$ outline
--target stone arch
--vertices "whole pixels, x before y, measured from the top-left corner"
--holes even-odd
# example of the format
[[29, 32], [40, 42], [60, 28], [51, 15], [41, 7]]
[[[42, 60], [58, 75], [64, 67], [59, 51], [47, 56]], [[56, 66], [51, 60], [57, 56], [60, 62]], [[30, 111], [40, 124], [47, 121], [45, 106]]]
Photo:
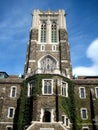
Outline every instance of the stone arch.
[[39, 60], [38, 65], [42, 72], [53, 72], [57, 67], [57, 61], [55, 57], [54, 59], [54, 57], [50, 55], [47, 55], [43, 57]]

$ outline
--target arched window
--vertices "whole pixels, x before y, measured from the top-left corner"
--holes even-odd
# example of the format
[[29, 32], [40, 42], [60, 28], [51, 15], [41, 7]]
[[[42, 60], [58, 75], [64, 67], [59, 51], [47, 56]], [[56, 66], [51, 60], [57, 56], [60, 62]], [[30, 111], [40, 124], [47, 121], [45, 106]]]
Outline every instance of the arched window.
[[48, 55], [48, 56], [45, 57], [40, 61], [41, 69], [43, 72], [51, 72], [55, 70], [57, 65], [57, 64], [56, 60], [52, 57]]
[[46, 23], [44, 21], [41, 26], [41, 43], [45, 43], [46, 41]]
[[51, 113], [49, 111], [45, 111], [44, 114], [43, 118], [43, 122], [51, 122]]
[[51, 26], [51, 42], [53, 43], [57, 42], [57, 26], [55, 22], [53, 22]]
[[11, 97], [16, 97], [17, 87], [15, 86], [11, 86], [10, 98]]

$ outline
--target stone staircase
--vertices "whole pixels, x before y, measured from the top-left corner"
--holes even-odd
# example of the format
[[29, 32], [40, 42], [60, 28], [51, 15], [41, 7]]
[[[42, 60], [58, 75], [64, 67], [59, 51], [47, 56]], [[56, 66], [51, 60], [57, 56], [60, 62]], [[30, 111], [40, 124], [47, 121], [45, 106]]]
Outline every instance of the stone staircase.
[[68, 128], [64, 127], [61, 123], [57, 122], [53, 123], [49, 123], [43, 122], [45, 123], [39, 122], [32, 122], [32, 124], [25, 130], [70, 130], [70, 128]]

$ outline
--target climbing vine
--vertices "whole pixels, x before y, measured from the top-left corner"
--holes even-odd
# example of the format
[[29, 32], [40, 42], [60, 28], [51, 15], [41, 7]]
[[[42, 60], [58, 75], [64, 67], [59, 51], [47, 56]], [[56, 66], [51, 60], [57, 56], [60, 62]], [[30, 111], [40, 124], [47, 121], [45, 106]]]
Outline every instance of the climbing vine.
[[[40, 75], [35, 75], [31, 77], [27, 78], [29, 79], [24, 80], [21, 91], [20, 97], [17, 102], [17, 106], [15, 114], [13, 130], [24, 130], [25, 127], [29, 126], [32, 120], [34, 121], [36, 120], [36, 112], [34, 113], [35, 115], [32, 116], [33, 112], [33, 106], [37, 105], [36, 104], [38, 94], [39, 96], [42, 92], [42, 79], [53, 78], [54, 75], [48, 74], [38, 74]], [[66, 78], [62, 77], [64, 76], [58, 76], [61, 78], [66, 82], [68, 83], [68, 95], [67, 99], [66, 97], [59, 96], [58, 103], [59, 101], [59, 109], [61, 109], [61, 111], [67, 114], [71, 121], [73, 125], [73, 130], [79, 130], [76, 122], [77, 117], [76, 116], [75, 104], [74, 93], [74, 83], [70, 80]], [[33, 95], [29, 97], [27, 95], [27, 90], [28, 82], [31, 82], [33, 79], [34, 83], [34, 86]]]
[[[34, 111], [32, 111], [34, 99], [35, 100], [37, 99], [37, 95], [41, 94], [42, 92], [41, 87], [42, 89], [42, 84], [41, 82], [43, 78], [50, 78], [53, 76], [51, 75], [35, 75], [31, 77], [24, 81], [22, 87], [20, 97], [17, 102], [17, 107], [15, 113], [14, 121], [13, 130], [24, 130], [24, 128], [26, 128], [29, 124], [30, 126], [30, 124], [32, 120], [36, 120], [36, 118], [34, 115], [32, 118], [32, 112]], [[31, 81], [34, 80], [34, 86], [35, 86], [33, 91], [33, 95], [29, 97], [27, 95], [27, 86], [29, 81]]]
[[[29, 115], [28, 114], [30, 113], [27, 114], [28, 110], [26, 109], [29, 109], [30, 105], [30, 98], [27, 98], [26, 94], [27, 96], [27, 83], [28, 82], [24, 81], [22, 86], [21, 91], [20, 97], [17, 102], [17, 107], [15, 112], [14, 123], [13, 130], [23, 130], [25, 126], [26, 126], [30, 119]], [[27, 116], [27, 119], [26, 117]]]
[[77, 120], [76, 114], [76, 110], [75, 105], [76, 107], [75, 103], [74, 92], [74, 83], [70, 80], [66, 78], [63, 78], [64, 81], [68, 83], [68, 97], [64, 97], [60, 96], [59, 102], [60, 100], [60, 107], [63, 112], [67, 114], [73, 126], [73, 130], [79, 130], [77, 125], [76, 118]]

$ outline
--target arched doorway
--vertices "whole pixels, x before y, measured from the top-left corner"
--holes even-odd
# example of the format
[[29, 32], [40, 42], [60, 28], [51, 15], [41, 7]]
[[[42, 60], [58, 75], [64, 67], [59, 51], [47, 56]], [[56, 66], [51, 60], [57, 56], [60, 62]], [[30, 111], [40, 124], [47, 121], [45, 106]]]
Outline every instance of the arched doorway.
[[49, 111], [45, 111], [44, 114], [43, 118], [43, 122], [51, 122], [51, 113]]

